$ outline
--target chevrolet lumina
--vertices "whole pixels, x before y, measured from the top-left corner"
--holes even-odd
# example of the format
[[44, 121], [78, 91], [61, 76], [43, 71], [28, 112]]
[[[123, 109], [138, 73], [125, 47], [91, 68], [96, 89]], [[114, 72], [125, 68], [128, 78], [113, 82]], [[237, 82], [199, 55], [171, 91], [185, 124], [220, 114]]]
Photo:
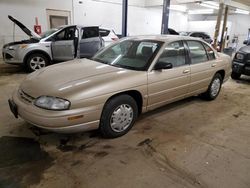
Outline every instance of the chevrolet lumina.
[[222, 83], [229, 79], [231, 72], [231, 65], [229, 56], [216, 52], [210, 45], [203, 41], [196, 38], [165, 35], [167, 36], [149, 36], [129, 37], [121, 40], [101, 50], [92, 59], [78, 59], [63, 63], [59, 65], [53, 65], [37, 71], [27, 76], [27, 77], [16, 90], [9, 101], [10, 109], [14, 113], [15, 117], [19, 116], [28, 122], [38, 127], [56, 132], [69, 133], [98, 129], [106, 137], [118, 137], [127, 133], [133, 125], [137, 117], [141, 114], [172, 102], [191, 96], [201, 94], [202, 97], [208, 100], [212, 100], [216, 98], [220, 92]]

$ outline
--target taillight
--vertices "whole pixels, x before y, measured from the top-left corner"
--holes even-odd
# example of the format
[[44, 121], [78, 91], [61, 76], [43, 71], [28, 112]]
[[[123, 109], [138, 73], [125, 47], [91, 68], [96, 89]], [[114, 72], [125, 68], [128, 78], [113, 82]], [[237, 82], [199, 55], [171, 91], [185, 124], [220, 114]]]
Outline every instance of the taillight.
[[114, 41], [116, 41], [120, 38], [110, 38]]

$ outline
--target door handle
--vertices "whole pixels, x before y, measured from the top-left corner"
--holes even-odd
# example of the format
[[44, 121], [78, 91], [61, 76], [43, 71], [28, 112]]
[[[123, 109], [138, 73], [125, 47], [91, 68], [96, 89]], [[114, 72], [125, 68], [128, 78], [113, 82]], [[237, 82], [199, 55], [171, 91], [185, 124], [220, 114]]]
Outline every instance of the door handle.
[[215, 63], [210, 66], [212, 67], [216, 67], [217, 64]]
[[190, 72], [190, 71], [191, 70], [187, 69], [182, 72], [185, 74], [186, 74]]

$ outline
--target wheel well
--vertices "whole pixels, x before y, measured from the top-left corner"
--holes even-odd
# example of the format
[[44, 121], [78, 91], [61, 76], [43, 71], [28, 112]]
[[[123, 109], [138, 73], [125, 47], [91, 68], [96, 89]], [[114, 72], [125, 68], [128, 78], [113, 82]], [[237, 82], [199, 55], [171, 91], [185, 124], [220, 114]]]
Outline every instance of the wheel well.
[[125, 94], [130, 96], [136, 101], [138, 109], [138, 115], [140, 115], [142, 111], [143, 100], [142, 96], [140, 92], [136, 90], [130, 90], [128, 91], [123, 92], [119, 93], [118, 93], [110, 97], [107, 101], [117, 96]]
[[221, 75], [223, 81], [225, 76], [225, 71], [224, 70], [220, 70], [220, 71], [215, 72], [218, 73]]
[[24, 62], [26, 64], [28, 57], [33, 54], [38, 53], [42, 54], [48, 58], [49, 62], [50, 65], [51, 59], [49, 55], [47, 55], [49, 54], [41, 50], [34, 50], [29, 52], [25, 55], [23, 63]]

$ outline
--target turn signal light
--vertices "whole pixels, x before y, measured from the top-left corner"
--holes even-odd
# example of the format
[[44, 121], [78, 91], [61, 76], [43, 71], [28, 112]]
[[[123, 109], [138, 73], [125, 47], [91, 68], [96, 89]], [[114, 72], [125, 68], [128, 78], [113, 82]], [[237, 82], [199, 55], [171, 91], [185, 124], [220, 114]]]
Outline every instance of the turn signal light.
[[84, 117], [84, 115], [80, 115], [76, 116], [68, 117], [68, 119], [69, 121], [79, 119]]

